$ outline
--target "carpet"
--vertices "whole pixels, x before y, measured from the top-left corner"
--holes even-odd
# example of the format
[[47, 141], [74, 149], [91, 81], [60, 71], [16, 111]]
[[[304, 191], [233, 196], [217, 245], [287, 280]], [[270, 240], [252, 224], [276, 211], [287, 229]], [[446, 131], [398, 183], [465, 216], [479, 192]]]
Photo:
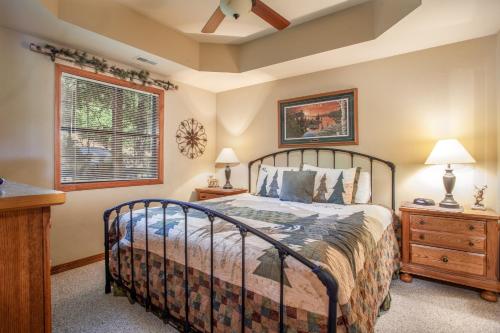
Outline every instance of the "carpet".
[[[481, 299], [475, 290], [414, 278], [413, 283], [407, 284], [397, 280], [393, 282], [391, 288], [392, 302], [391, 309], [381, 315], [377, 322], [376, 332], [403, 332], [407, 333], [420, 332], [486, 332], [500, 332], [500, 303], [490, 303]], [[128, 333], [147, 332], [164, 332], [173, 333], [178, 332], [170, 326], [165, 324], [152, 313], [148, 313], [138, 304], [131, 305], [125, 297], [116, 297], [104, 294], [104, 262], [100, 262], [52, 276], [53, 332], [107, 333], [112, 332]]]

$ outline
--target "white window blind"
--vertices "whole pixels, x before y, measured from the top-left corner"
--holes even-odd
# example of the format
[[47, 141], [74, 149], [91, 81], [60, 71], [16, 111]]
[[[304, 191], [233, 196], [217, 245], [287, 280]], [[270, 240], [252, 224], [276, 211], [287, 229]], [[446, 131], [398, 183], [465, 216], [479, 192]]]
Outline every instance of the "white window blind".
[[67, 73], [62, 73], [60, 84], [60, 184], [73, 184], [118, 181], [159, 179], [159, 126], [158, 95], [89, 79]]

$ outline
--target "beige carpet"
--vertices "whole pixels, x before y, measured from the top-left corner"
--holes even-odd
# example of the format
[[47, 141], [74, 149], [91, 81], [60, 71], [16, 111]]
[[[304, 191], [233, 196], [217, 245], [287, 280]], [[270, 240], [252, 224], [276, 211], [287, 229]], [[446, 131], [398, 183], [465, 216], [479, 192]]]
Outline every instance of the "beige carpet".
[[[500, 333], [500, 303], [489, 303], [480, 299], [476, 291], [417, 279], [411, 284], [406, 284], [400, 281], [394, 281], [391, 290], [393, 302], [390, 310], [381, 315], [377, 323], [377, 332], [485, 332]], [[153, 332], [177, 332], [152, 314], [147, 312], [139, 305], [131, 305], [126, 298], [105, 295], [103, 290], [104, 282], [103, 262], [101, 262], [53, 276], [52, 281], [53, 323], [53, 332], [86, 332], [99, 333], [118, 332], [122, 333]]]

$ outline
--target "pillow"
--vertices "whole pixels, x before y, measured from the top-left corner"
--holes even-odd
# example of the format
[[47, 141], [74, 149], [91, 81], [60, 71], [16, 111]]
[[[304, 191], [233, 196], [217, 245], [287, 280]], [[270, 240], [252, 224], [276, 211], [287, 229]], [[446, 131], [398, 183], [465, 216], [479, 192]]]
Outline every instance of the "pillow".
[[313, 199], [313, 201], [340, 204], [352, 204], [354, 201], [355, 195], [360, 169], [359, 167], [347, 169], [343, 169], [323, 168], [304, 164], [303, 170], [316, 171], [315, 189]]
[[316, 171], [284, 171], [283, 176], [282, 189], [279, 198], [283, 201], [291, 201], [311, 204], [313, 199]]
[[362, 171], [364, 172], [360, 172], [359, 179], [356, 192], [355, 194], [355, 198], [354, 202], [360, 204], [366, 204], [370, 202], [371, 194], [370, 182], [371, 182], [370, 178], [370, 173], [368, 172]]
[[260, 196], [269, 197], [279, 198], [282, 186], [283, 172], [286, 171], [296, 171], [300, 170], [296, 167], [279, 167], [262, 164], [260, 166], [257, 181], [256, 191], [256, 195]]

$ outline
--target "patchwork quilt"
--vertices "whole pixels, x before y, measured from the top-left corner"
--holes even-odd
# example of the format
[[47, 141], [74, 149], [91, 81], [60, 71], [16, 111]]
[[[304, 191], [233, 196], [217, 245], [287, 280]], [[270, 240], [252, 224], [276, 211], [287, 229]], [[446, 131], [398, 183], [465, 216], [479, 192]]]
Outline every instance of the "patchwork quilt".
[[[330, 271], [339, 283], [338, 332], [373, 332], [380, 306], [388, 294], [391, 277], [399, 265], [399, 249], [394, 230], [392, 211], [379, 205], [340, 205], [321, 203], [306, 204], [280, 201], [279, 199], [243, 194], [198, 203], [234, 218], [265, 233]], [[165, 211], [167, 219], [163, 229], [163, 207], [148, 208], [148, 240], [150, 279], [150, 293], [153, 305], [163, 310], [166, 301], [171, 316], [184, 319], [184, 213], [179, 206], [169, 206]], [[277, 251], [267, 242], [249, 233], [246, 238], [246, 292], [245, 327], [252, 332], [277, 332], [279, 320], [279, 259]], [[214, 223], [215, 320], [217, 332], [239, 332], [241, 316], [241, 235], [236, 227], [217, 218]], [[327, 309], [328, 299], [325, 288], [314, 273], [293, 258], [287, 256], [285, 267], [285, 324], [288, 332], [326, 332]], [[210, 332], [210, 224], [204, 213], [191, 209], [188, 213], [188, 249], [190, 321], [198, 330]], [[131, 230], [133, 226], [134, 282], [137, 293], [146, 297], [145, 225], [146, 221], [144, 208], [120, 216], [111, 227], [111, 234], [119, 222], [120, 235], [111, 235], [110, 254], [111, 271], [114, 278], [118, 278], [118, 238], [120, 243], [120, 275], [126, 286], [131, 287]], [[166, 266], [164, 266], [164, 234], [166, 238]], [[165, 269], [167, 273], [167, 281], [163, 281]]]

